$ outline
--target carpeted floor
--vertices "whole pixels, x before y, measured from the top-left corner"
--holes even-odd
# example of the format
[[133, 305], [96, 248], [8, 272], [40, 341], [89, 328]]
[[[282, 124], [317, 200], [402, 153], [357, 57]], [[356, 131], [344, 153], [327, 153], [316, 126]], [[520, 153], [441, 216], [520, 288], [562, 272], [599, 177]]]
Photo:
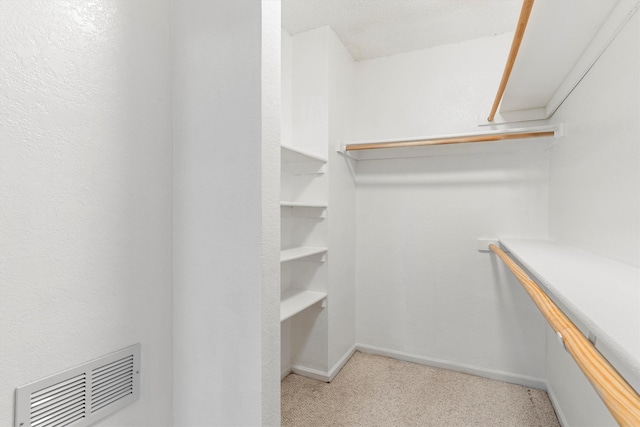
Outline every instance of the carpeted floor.
[[525, 387], [479, 377], [396, 360], [385, 357], [357, 352], [330, 384], [291, 374], [282, 381], [282, 426], [501, 426], [525, 426], [548, 427], [559, 426], [556, 415], [545, 391]]

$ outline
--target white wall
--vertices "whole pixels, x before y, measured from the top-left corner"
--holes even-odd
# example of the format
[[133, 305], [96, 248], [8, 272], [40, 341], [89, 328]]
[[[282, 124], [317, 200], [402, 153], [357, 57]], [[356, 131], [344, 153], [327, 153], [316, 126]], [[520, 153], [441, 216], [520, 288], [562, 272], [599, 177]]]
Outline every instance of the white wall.
[[[261, 2], [185, 0], [174, 3], [174, 187], [174, 425], [185, 426], [228, 425], [260, 425], [262, 421], [262, 307], [262, 209], [261, 60]], [[264, 155], [272, 155], [269, 147]]]
[[[548, 153], [533, 144], [515, 150], [472, 147], [466, 155], [464, 146], [441, 151], [439, 157], [358, 161], [356, 214], [357, 232], [357, 342], [372, 347], [501, 378], [541, 385], [544, 378], [544, 322], [521, 288], [491, 254], [477, 252], [476, 238], [498, 236], [547, 237]], [[373, 140], [477, 131], [477, 114], [484, 108], [488, 109], [499, 80], [511, 38], [506, 35], [356, 63], [356, 140]]]
[[172, 424], [172, 277], [171, 246], [172, 162], [170, 84], [170, 2], [156, 0], [92, 2], [81, 0], [58, 2], [11, 0], [0, 3], [0, 425], [12, 425], [14, 388], [138, 342], [142, 345], [141, 400], [100, 423], [105, 426], [167, 426]]
[[281, 141], [282, 145], [290, 146], [293, 144], [292, 139], [292, 50], [292, 37], [285, 30], [281, 30]]
[[640, 266], [640, 144], [640, 125], [638, 120], [640, 112], [640, 59], [638, 22], [640, 18], [637, 13], [553, 117], [554, 122], [565, 124], [565, 136], [552, 149], [550, 175], [550, 238], [635, 266]]
[[[640, 14], [636, 13], [610, 46], [553, 117], [554, 122], [565, 124], [565, 136], [551, 149], [550, 168], [550, 199], [549, 214], [550, 238], [636, 266], [640, 265], [640, 121], [640, 78]], [[549, 389], [561, 407], [562, 416], [568, 425], [616, 425], [614, 420], [577, 368], [567, 368], [567, 356], [552, 335], [548, 338]]]
[[280, 180], [281, 108], [282, 91], [281, 86], [281, 5], [280, 0], [262, 0], [262, 163], [261, 167], [262, 173], [262, 310], [262, 426], [276, 426], [280, 424], [280, 267], [279, 251], [280, 247], [280, 210], [279, 206]]
[[334, 32], [328, 28], [325, 30], [327, 42], [328, 78], [327, 84], [328, 96], [328, 133], [327, 148], [329, 189], [328, 200], [328, 229], [329, 263], [328, 286], [329, 334], [328, 363], [329, 369], [336, 369], [338, 364], [353, 347], [356, 341], [355, 295], [356, 267], [355, 177], [353, 173], [356, 163], [339, 154], [336, 150], [340, 142], [352, 139], [355, 96], [355, 63]]

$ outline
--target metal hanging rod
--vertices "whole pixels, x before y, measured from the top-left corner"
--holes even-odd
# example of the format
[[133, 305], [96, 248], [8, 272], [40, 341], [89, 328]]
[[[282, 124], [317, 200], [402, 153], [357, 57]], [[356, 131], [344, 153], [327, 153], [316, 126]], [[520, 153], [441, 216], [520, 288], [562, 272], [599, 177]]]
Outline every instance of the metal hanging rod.
[[500, 84], [489, 115], [487, 121], [492, 122], [494, 119], [499, 105], [501, 101], [518, 53], [531, 12], [533, 6], [534, 0], [524, 0], [521, 10], [517, 26], [512, 43], [510, 51]]
[[488, 248], [500, 258], [517, 278], [547, 321], [558, 336], [567, 351], [572, 357], [594, 388], [620, 426], [640, 426], [640, 396], [581, 332], [534, 281], [504, 252], [494, 244], [490, 244]]
[[489, 142], [507, 140], [546, 137], [552, 137], [556, 135], [556, 130], [540, 130], [538, 131], [529, 131], [505, 133], [497, 133], [455, 136], [419, 139], [395, 141], [364, 143], [348, 144], [344, 147], [345, 151], [351, 151], [390, 148], [420, 147], [421, 146], [440, 145], [464, 143]]

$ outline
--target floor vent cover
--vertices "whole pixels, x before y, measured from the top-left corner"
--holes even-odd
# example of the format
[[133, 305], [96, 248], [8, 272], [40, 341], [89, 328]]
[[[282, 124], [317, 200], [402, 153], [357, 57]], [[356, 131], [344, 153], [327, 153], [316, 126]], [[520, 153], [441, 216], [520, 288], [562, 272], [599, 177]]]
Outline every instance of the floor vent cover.
[[140, 359], [140, 343], [130, 347], [16, 389], [15, 427], [64, 427], [68, 426], [81, 427], [90, 425], [138, 399], [139, 395]]

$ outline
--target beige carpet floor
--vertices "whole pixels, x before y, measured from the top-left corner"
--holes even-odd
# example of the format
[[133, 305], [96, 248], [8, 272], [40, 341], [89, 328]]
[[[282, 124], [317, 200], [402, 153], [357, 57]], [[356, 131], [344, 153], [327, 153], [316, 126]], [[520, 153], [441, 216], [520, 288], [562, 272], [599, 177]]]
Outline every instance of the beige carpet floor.
[[291, 374], [282, 381], [282, 426], [507, 426], [511, 427], [522, 426], [551, 427], [559, 426], [556, 415], [545, 391], [525, 387], [475, 376], [439, 369], [379, 356], [356, 352], [332, 383], [326, 383]]

